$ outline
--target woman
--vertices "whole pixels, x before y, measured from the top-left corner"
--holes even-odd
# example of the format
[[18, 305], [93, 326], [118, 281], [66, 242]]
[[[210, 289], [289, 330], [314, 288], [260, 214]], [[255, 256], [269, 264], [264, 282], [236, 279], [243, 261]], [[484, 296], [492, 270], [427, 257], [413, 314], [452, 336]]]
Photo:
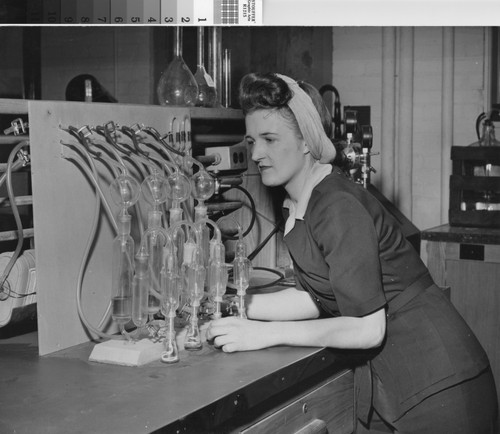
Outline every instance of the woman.
[[487, 356], [469, 328], [439, 289], [435, 286], [419, 256], [402, 234], [395, 220], [369, 192], [347, 178], [341, 170], [330, 164], [335, 156], [335, 149], [327, 135], [331, 128], [331, 118], [318, 93], [313, 87], [278, 74], [248, 74], [240, 83], [240, 100], [246, 123], [246, 139], [265, 186], [283, 186], [287, 194], [284, 206], [287, 217], [284, 239], [293, 261], [296, 287], [269, 294], [248, 295], [246, 320], [228, 317], [212, 322], [206, 336], [225, 352], [253, 350], [278, 345], [314, 346], [367, 351], [367, 363], [354, 371], [357, 393], [357, 432], [430, 433], [495, 433], [497, 395]]

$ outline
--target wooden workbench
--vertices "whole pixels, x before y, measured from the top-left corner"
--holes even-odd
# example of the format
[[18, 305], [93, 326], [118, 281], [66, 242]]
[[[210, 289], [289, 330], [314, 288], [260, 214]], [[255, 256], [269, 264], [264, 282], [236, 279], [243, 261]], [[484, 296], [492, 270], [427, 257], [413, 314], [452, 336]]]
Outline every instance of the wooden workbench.
[[346, 365], [343, 355], [329, 349], [279, 347], [253, 352], [226, 354], [206, 344], [201, 352], [181, 352], [181, 361], [174, 365], [165, 365], [159, 361], [140, 367], [127, 367], [89, 362], [88, 357], [94, 344], [88, 343], [45, 356], [38, 356], [36, 333], [0, 341], [0, 433], [26, 433], [49, 434], [86, 433], [208, 433], [243, 432], [247, 433], [280, 432], [293, 433], [306, 426], [327, 427], [330, 433], [349, 433], [353, 431], [353, 399], [352, 372], [345, 369]]

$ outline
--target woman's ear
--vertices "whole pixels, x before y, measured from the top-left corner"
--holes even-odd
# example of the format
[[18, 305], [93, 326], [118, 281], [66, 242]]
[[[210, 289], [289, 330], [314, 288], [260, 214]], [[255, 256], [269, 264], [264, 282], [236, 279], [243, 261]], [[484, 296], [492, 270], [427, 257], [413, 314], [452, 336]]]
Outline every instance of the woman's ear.
[[310, 150], [306, 142], [304, 140], [302, 145], [303, 147], [303, 152], [305, 155], [310, 153]]

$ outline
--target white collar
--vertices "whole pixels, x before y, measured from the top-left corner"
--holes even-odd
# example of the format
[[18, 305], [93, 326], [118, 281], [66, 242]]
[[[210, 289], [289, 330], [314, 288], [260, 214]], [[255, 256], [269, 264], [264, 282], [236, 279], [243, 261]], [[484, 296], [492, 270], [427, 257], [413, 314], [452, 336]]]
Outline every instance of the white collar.
[[284, 207], [289, 209], [289, 216], [286, 222], [284, 236], [293, 229], [296, 220], [303, 220], [313, 189], [327, 176], [332, 173], [333, 167], [329, 164], [323, 164], [317, 161], [316, 161], [312, 167], [308, 177], [307, 178], [301, 192], [296, 206], [288, 196], [284, 201], [283, 206]]

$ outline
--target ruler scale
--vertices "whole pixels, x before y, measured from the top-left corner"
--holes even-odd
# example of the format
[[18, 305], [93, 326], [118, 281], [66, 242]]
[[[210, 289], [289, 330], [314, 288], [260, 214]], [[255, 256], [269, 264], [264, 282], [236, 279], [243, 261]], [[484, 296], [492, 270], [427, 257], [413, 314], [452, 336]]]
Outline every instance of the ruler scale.
[[42, 5], [43, 15], [43, 22], [49, 24], [57, 24], [61, 22], [61, 0], [44, 0]]
[[132, 0], [127, 0], [126, 5], [126, 24], [142, 24], [144, 19], [144, 4], [143, 6], [144, 1]]
[[59, 24], [80, 24], [151, 25], [181, 25], [185, 26], [224, 25], [243, 25], [262, 24], [262, 4], [264, 0], [19, 0], [26, 3], [26, 23]]
[[76, 7], [76, 23], [83, 24], [91, 24], [93, 21], [93, 0], [78, 0]]
[[[93, 24], [110, 24], [110, 0], [92, 0], [93, 4]], [[61, 0], [64, 1], [66, 0]]]
[[77, 24], [77, 0], [65, 0], [61, 2], [61, 24]]
[[143, 8], [144, 24], [161, 24], [161, 20], [160, 1], [156, 0], [143, 0]]

